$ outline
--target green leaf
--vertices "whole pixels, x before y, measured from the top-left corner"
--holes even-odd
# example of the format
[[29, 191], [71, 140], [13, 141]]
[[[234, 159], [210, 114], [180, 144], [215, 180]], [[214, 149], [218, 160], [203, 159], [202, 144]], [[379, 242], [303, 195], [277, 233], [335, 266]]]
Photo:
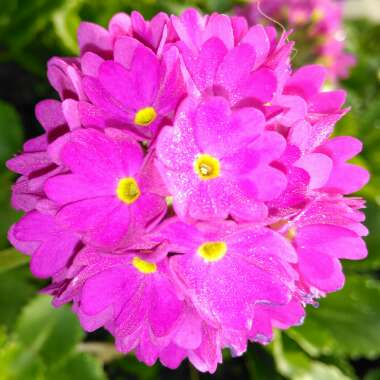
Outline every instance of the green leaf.
[[46, 363], [55, 363], [60, 360], [64, 360], [68, 355], [72, 353], [77, 343], [81, 341], [84, 336], [84, 333], [76, 317], [69, 308], [65, 306], [57, 309], [52, 306], [50, 297], [41, 295], [32, 300], [23, 310], [17, 322], [15, 332], [15, 337], [21, 341], [25, 346], [30, 347], [35, 351], [40, 353], [41, 356]]
[[1, 170], [6, 160], [7, 160], [20, 149], [22, 144], [23, 138], [22, 126], [20, 118], [17, 112], [14, 107], [9, 104], [5, 102], [0, 100], [0, 170]]
[[364, 378], [364, 380], [380, 380], [380, 367], [369, 372]]
[[4, 173], [2, 176], [0, 172], [0, 208], [1, 212], [0, 221], [0, 249], [9, 247], [9, 243], [7, 237], [7, 233], [10, 226], [17, 220], [20, 213], [13, 210], [10, 203], [11, 193], [11, 186], [12, 182], [9, 173]]
[[312, 362], [310, 367], [307, 372], [296, 376], [291, 379], [294, 380], [322, 380], [326, 379], [331, 380], [350, 380], [350, 378], [346, 376], [336, 367], [319, 362]]
[[250, 346], [244, 357], [246, 366], [248, 370], [251, 380], [261, 379], [280, 380], [281, 376], [277, 372], [275, 367], [273, 358], [265, 349], [258, 345]]
[[157, 364], [151, 367], [148, 367], [144, 364], [138, 361], [134, 355], [128, 355], [111, 363], [112, 364], [112, 368], [117, 370], [125, 375], [123, 378], [130, 378], [130, 374], [140, 380], [154, 380], [159, 378], [159, 374], [160, 366]]
[[0, 350], [6, 342], [7, 339], [6, 330], [5, 326], [0, 326]]
[[54, 12], [52, 19], [56, 34], [60, 39], [63, 45], [73, 54], [79, 54], [79, 49], [77, 41], [77, 30], [81, 21], [78, 12], [80, 7], [84, 2], [84, 0], [69, 0], [64, 3], [62, 7]]
[[44, 366], [41, 360], [33, 350], [24, 348], [21, 344], [12, 341], [0, 349], [0, 372], [2, 380], [47, 380], [44, 376]]
[[75, 379], [86, 380], [106, 380], [107, 378], [102, 366], [101, 362], [97, 360], [92, 356], [88, 354], [76, 352], [69, 356], [64, 362], [57, 366], [51, 369], [47, 373], [47, 379], [62, 380], [71, 380]]
[[304, 352], [300, 348], [298, 345], [285, 335], [278, 333], [273, 343], [273, 353], [277, 368], [282, 375], [292, 380], [323, 380], [327, 379], [332, 380], [350, 380], [351, 378], [347, 376], [337, 367], [333, 365], [324, 363], [311, 358]]
[[232, 4], [233, 5], [231, 0], [207, 0], [206, 2], [209, 12], [219, 12], [221, 13], [226, 12], [232, 8]]
[[288, 330], [288, 334], [307, 352], [311, 355], [333, 355], [348, 356], [352, 358], [366, 357], [373, 358], [380, 354], [380, 283], [365, 277], [352, 276], [347, 278], [347, 282], [345, 288], [339, 292], [331, 294], [320, 302], [320, 307], [316, 309], [309, 308], [307, 317], [303, 325], [299, 327]]
[[29, 262], [29, 257], [18, 252], [16, 249], [11, 248], [6, 250], [0, 251], [0, 273], [2, 273], [18, 267], [23, 265]]
[[27, 267], [22, 267], [0, 274], [0, 320], [0, 325], [4, 325], [10, 329], [12, 328], [23, 307], [28, 301], [37, 291], [39, 285], [35, 283]]

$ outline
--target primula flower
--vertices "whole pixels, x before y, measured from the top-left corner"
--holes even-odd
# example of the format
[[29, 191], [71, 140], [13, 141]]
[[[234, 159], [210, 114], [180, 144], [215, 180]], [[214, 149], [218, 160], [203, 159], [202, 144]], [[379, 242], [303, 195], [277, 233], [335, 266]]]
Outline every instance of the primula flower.
[[[88, 252], [84, 249], [79, 256], [85, 255], [90, 264], [84, 270], [90, 273], [81, 291], [81, 302], [79, 306], [79, 314], [84, 325], [92, 325], [95, 318], [111, 329], [123, 346], [123, 350], [128, 351], [135, 348], [145, 333], [152, 336], [153, 342], [160, 345], [160, 340], [164, 340], [172, 331], [181, 315], [183, 307], [183, 302], [176, 294], [176, 290], [171, 281], [167, 267], [168, 263], [166, 259], [162, 260], [158, 263], [150, 261], [149, 254], [137, 254], [132, 251], [123, 252], [117, 255], [106, 255], [99, 252]], [[81, 273], [80, 278], [85, 274]]]
[[294, 274], [289, 264], [296, 261], [296, 256], [291, 245], [280, 235], [269, 229], [254, 227], [248, 224], [245, 228], [230, 222], [224, 222], [213, 225], [208, 224], [188, 225], [179, 221], [172, 221], [164, 228], [163, 235], [174, 246], [170, 249], [181, 254], [170, 258], [171, 266], [181, 285], [203, 317], [223, 327], [244, 331], [252, 325], [253, 310], [255, 305], [260, 303], [279, 304], [286, 304], [289, 300]]
[[157, 146], [160, 172], [174, 198], [174, 207], [179, 216], [195, 219], [224, 219], [229, 215], [241, 220], [261, 220], [266, 217], [267, 212], [264, 202], [278, 196], [286, 185], [286, 177], [268, 164], [280, 155], [285, 146], [283, 138], [279, 134], [264, 131], [264, 115], [254, 108], [242, 108], [232, 112], [225, 98], [215, 97], [206, 100], [199, 105], [193, 104], [193, 100], [184, 102], [173, 127], [168, 127], [161, 132]]
[[31, 211], [22, 217], [18, 223], [12, 227], [9, 233], [9, 239], [16, 248], [25, 253], [32, 256], [30, 264], [32, 273], [37, 277], [42, 278], [48, 278], [59, 274], [66, 266], [69, 260], [80, 248], [80, 240], [78, 236], [72, 232], [64, 229], [58, 224], [53, 216], [39, 213], [41, 212]]
[[82, 123], [91, 124], [93, 110], [96, 109], [102, 121], [103, 127], [125, 127], [138, 137], [145, 139], [154, 137], [158, 128], [162, 123], [163, 119], [172, 117], [179, 102], [185, 95], [184, 81], [181, 74], [178, 51], [174, 47], [165, 52], [160, 60], [150, 49], [132, 39], [124, 38], [117, 41], [115, 45], [115, 61], [105, 61], [100, 65], [96, 76], [84, 76], [83, 81], [84, 90], [93, 106], [89, 108], [82, 105]]
[[112, 246], [117, 245], [123, 240], [136, 234], [165, 213], [166, 207], [164, 199], [155, 192], [154, 188], [156, 184], [148, 182], [143, 172], [146, 167], [141, 147], [127, 135], [110, 130], [108, 136], [94, 130], [79, 130], [69, 135], [69, 142], [62, 148], [61, 157], [64, 166], [70, 169], [69, 173], [50, 178], [45, 184], [45, 190], [48, 198], [56, 203], [60, 208], [56, 216], [58, 221], [67, 228], [83, 234], [85, 239], [101, 245]]
[[52, 99], [42, 101], [36, 105], [36, 116], [45, 131], [43, 135], [32, 139], [25, 143], [23, 149], [23, 153], [7, 161], [7, 167], [11, 170], [22, 175], [13, 186], [12, 199], [12, 204], [15, 209], [26, 211], [31, 211], [35, 209], [46, 209], [52, 206], [44, 196], [43, 187], [46, 180], [50, 177], [58, 174], [62, 172], [63, 168], [56, 165], [47, 150], [51, 144], [70, 129], [63, 113], [63, 103]]
[[285, 330], [293, 326], [296, 326], [302, 324], [305, 316], [305, 310], [301, 299], [296, 296], [291, 301], [283, 305], [272, 305], [260, 304], [256, 305], [253, 320], [252, 327], [249, 332], [249, 340], [263, 344], [267, 344], [273, 339], [273, 328]]
[[148, 22], [137, 13], [115, 15], [106, 29], [91, 23], [83, 23], [78, 30], [80, 58], [51, 58], [48, 64], [48, 78], [61, 100], [45, 100], [36, 106], [36, 115], [45, 133], [25, 143], [23, 153], [7, 161], [8, 168], [21, 175], [13, 187], [12, 202], [14, 207], [27, 213], [9, 230], [9, 240], [20, 251], [31, 256], [31, 271], [35, 276], [52, 280], [43, 292], [52, 296], [55, 308], [70, 302], [86, 332], [104, 328], [114, 336], [117, 349], [123, 353], [134, 352], [138, 359], [151, 366], [158, 360], [169, 368], [176, 368], [186, 358], [200, 371], [215, 372], [226, 347], [235, 356], [245, 353], [249, 341], [264, 344], [270, 343], [275, 328], [284, 329], [301, 324], [306, 315], [305, 307], [344, 285], [341, 259], [360, 260], [367, 254], [362, 237], [368, 233], [362, 224], [364, 200], [346, 197], [368, 182], [368, 172], [349, 162], [362, 148], [360, 141], [348, 136], [331, 138], [336, 122], [349, 110], [342, 108], [346, 94], [341, 90], [323, 91], [327, 71], [316, 65], [307, 65], [293, 72], [289, 61], [293, 43], [288, 42], [288, 32], [278, 37], [274, 28], [257, 25], [249, 28], [244, 18], [215, 14], [207, 17], [190, 8], [178, 17], [161, 13]]
[[344, 277], [339, 259], [361, 260], [367, 256], [367, 250], [364, 242], [361, 237], [367, 235], [368, 231], [360, 224], [364, 219], [364, 215], [352, 208], [342, 199], [334, 199], [329, 198], [314, 201], [309, 205], [287, 225], [287, 233], [292, 238], [298, 254], [298, 270], [301, 277], [301, 281], [314, 291], [323, 294], [340, 289], [344, 283]]
[[353, 55], [345, 52], [345, 33], [343, 27], [343, 11], [344, 1], [336, 0], [252, 0], [250, 4], [244, 7], [237, 7], [236, 13], [247, 18], [249, 24], [254, 25], [259, 22], [261, 23], [270, 24], [275, 21], [283, 24], [288, 28], [294, 28], [294, 38], [297, 42], [298, 46], [302, 47], [302, 51], [298, 50], [298, 53], [295, 59], [300, 65], [313, 61], [323, 65], [328, 69], [328, 79], [334, 83], [339, 79], [347, 77], [349, 69], [354, 65], [356, 61]]

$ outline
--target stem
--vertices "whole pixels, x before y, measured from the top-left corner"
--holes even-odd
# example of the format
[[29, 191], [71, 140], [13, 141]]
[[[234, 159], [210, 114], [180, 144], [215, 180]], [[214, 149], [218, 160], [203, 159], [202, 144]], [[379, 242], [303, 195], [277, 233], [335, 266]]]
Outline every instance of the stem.
[[198, 371], [189, 363], [190, 376], [190, 380], [200, 380], [200, 377]]
[[80, 343], [77, 348], [77, 351], [91, 354], [98, 358], [103, 364], [106, 364], [113, 361], [123, 357], [124, 355], [115, 349], [114, 344], [110, 343], [105, 343], [87, 342], [85, 343]]

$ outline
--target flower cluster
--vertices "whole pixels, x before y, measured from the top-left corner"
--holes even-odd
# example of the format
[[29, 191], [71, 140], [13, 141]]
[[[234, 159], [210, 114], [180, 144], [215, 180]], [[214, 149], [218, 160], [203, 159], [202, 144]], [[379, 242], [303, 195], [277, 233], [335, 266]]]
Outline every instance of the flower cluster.
[[146, 22], [139, 13], [114, 15], [107, 29], [90, 23], [82, 23], [79, 29], [80, 58], [52, 58], [48, 64], [48, 78], [61, 100], [44, 100], [36, 106], [36, 115], [45, 133], [25, 143], [24, 152], [8, 161], [8, 168], [21, 175], [13, 187], [12, 201], [15, 208], [26, 213], [9, 231], [9, 240], [21, 251], [31, 256], [31, 271], [39, 278], [52, 278], [52, 283], [43, 291], [54, 296], [54, 306], [71, 303], [84, 328], [89, 332], [104, 326], [115, 338], [117, 349], [124, 353], [134, 351], [139, 360], [151, 365], [158, 359], [166, 366], [175, 369], [186, 357], [201, 371], [213, 372], [222, 360], [221, 350], [228, 347], [234, 355], [242, 355], [249, 342], [270, 343], [273, 328], [285, 329], [303, 322], [305, 306], [342, 287], [344, 280], [340, 259], [360, 260], [366, 256], [366, 248], [362, 238], [367, 232], [363, 224], [363, 200], [344, 196], [360, 189], [368, 181], [368, 172], [346, 161], [361, 151], [361, 142], [351, 137], [330, 137], [336, 123], [348, 110], [341, 108], [346, 98], [343, 91], [322, 92], [326, 72], [321, 66], [310, 65], [293, 72], [290, 66], [290, 56], [293, 46], [284, 35], [277, 38], [274, 28], [257, 25], [249, 28], [245, 19], [217, 14], [203, 16], [191, 8], [178, 17], [161, 14]]
[[298, 48], [295, 60], [302, 65], [306, 63], [315, 62], [324, 65], [328, 71], [328, 79], [334, 83], [337, 79], [347, 77], [349, 69], [354, 65], [356, 61], [354, 56], [344, 51], [345, 47], [345, 33], [343, 27], [343, 0], [253, 0], [250, 4], [244, 7], [237, 8], [237, 14], [247, 17], [249, 23], [253, 25], [259, 22], [268, 23], [277, 22], [286, 25], [286, 27], [294, 29], [293, 37], [297, 42]]

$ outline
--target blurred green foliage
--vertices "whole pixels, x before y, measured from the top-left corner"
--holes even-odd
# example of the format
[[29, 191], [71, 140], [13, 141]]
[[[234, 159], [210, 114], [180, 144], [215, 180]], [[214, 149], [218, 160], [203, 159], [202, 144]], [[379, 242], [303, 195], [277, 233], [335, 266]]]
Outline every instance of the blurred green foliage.
[[2, 0], [0, 12], [0, 45], [4, 46], [4, 51], [0, 53], [0, 62], [11, 59], [27, 69], [43, 76], [47, 59], [54, 55], [73, 55], [78, 53], [78, 46], [76, 40], [76, 31], [81, 20], [93, 21], [105, 27], [113, 14], [121, 11], [130, 12], [137, 9], [147, 17], [151, 17], [159, 11], [165, 11], [171, 13], [178, 13], [188, 7], [197, 7], [205, 11], [225, 11], [231, 9], [236, 0], [187, 0], [181, 1], [173, 0], [68, 0]]
[[[214, 375], [214, 379], [315, 380], [380, 379], [380, 284], [378, 280], [380, 267], [380, 114], [380, 27], [365, 20], [347, 22], [349, 48], [358, 57], [358, 65], [343, 85], [348, 91], [348, 103], [353, 111], [338, 124], [337, 133], [358, 136], [364, 143], [364, 150], [359, 163], [369, 168], [373, 179], [361, 194], [368, 199], [367, 223], [371, 233], [367, 239], [370, 254], [368, 259], [362, 262], [346, 263], [347, 283], [345, 289], [322, 300], [318, 309], [309, 308], [305, 323], [284, 333], [277, 332], [275, 341], [267, 347], [252, 345], [244, 357], [231, 359], [227, 353], [225, 362]], [[159, 365], [149, 368], [138, 362], [131, 356], [123, 357], [115, 351], [109, 336], [102, 333], [85, 336], [74, 314], [66, 307], [54, 310], [47, 296], [37, 295], [38, 290], [46, 284], [31, 277], [26, 264], [28, 259], [9, 247], [5, 233], [18, 216], [10, 207], [10, 188], [14, 178], [4, 167], [5, 160], [21, 149], [23, 134], [22, 124], [18, 113], [13, 105], [0, 100], [0, 250], [0, 325], [0, 380], [105, 380], [201, 379], [212, 378], [207, 375], [199, 374], [185, 363], [178, 371], [169, 371]], [[205, 11], [228, 11], [237, 1], [230, 0], [90, 0], [2, 0], [0, 10], [0, 62], [20, 66], [34, 77], [44, 76], [47, 59], [54, 55], [73, 55], [77, 53], [76, 30], [82, 19], [105, 25], [115, 12], [137, 9], [148, 18], [160, 10], [176, 13], [189, 6], [196, 6]], [[32, 98], [29, 103], [34, 104], [37, 100]]]

